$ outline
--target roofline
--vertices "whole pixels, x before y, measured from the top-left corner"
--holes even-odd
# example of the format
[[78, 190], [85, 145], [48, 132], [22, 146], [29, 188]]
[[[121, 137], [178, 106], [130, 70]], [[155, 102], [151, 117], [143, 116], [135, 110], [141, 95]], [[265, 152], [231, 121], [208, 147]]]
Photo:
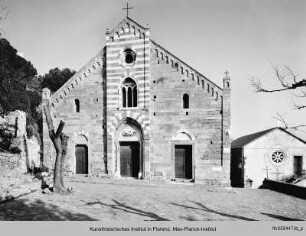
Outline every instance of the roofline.
[[[285, 129], [281, 127], [273, 127], [275, 128], [270, 128], [270, 130], [268, 129], [265, 131], [269, 131], [268, 132], [261, 135], [248, 142], [243, 145], [231, 147], [231, 149], [234, 149], [243, 148], [247, 145], [260, 138], [264, 135], [269, 133], [273, 131], [274, 130], [278, 129], [284, 132], [298, 140], [305, 144], [306, 144], [306, 141], [302, 139], [291, 133]], [[254, 134], [259, 133], [257, 132], [250, 134], [239, 137], [238, 139], [241, 138]], [[265, 130], [262, 131], [258, 131], [260, 132], [264, 132]], [[231, 143], [235, 141], [235, 140], [231, 142]]]
[[146, 29], [150, 29], [148, 27], [144, 27], [138, 23], [134, 20], [129, 17], [125, 17], [128, 19], [138, 26], [142, 28], [148, 30]]
[[188, 67], [192, 70], [198, 74], [203, 77], [215, 86], [222, 91], [223, 91], [223, 87], [222, 89], [220, 86], [213, 82], [201, 73], [196, 70], [180, 59], [172, 53], [170, 52], [159, 44], [154, 41], [155, 40], [150, 39], [151, 42], [157, 46], [161, 48], [177, 60], [181, 63]]
[[275, 127], [285, 132], [298, 140], [305, 144], [306, 144], [306, 141], [298, 137], [285, 129], [281, 127]]

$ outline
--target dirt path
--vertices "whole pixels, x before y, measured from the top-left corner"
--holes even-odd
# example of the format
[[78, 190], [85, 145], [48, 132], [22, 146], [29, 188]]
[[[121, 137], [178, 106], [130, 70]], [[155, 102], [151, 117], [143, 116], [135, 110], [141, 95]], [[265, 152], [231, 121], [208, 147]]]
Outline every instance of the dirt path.
[[66, 180], [66, 186], [73, 186], [74, 192], [68, 196], [43, 194], [39, 191], [4, 204], [0, 204], [0, 220], [71, 220], [128, 221], [132, 220], [141, 221], [193, 220], [200, 221], [227, 221], [240, 220], [247, 221], [262, 220], [266, 221], [277, 220], [306, 220], [306, 205], [304, 200], [268, 190], [252, 189], [233, 189], [215, 188], [202, 185], [165, 183], [133, 180], [118, 180], [97, 178], [73, 177]]

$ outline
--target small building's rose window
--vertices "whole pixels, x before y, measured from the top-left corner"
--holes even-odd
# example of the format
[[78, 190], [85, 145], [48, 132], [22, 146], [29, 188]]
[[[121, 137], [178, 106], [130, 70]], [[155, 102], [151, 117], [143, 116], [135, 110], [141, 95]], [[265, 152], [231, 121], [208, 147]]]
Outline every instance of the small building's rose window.
[[273, 151], [271, 158], [272, 162], [276, 164], [279, 164], [283, 162], [286, 156], [286, 155], [283, 151], [279, 150], [274, 152]]

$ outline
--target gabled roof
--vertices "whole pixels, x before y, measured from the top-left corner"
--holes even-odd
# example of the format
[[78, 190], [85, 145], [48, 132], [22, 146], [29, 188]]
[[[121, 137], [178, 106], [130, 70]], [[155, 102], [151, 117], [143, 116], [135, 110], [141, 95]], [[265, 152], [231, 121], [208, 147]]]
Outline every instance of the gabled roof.
[[146, 27], [144, 27], [129, 17], [125, 17], [125, 18], [121, 20], [119, 24], [116, 25], [113, 29], [109, 31], [109, 34], [112, 35], [117, 31], [120, 31], [120, 28], [125, 27], [127, 23], [131, 26], [133, 26], [138, 29], [141, 29], [141, 31], [144, 31], [150, 28]]
[[282, 131], [295, 138], [305, 144], [306, 144], [306, 141], [305, 141], [291, 133], [284, 129], [280, 127], [276, 127], [272, 128], [258, 132], [251, 134], [243, 136], [231, 142], [231, 148], [239, 148], [243, 147], [248, 144], [257, 139], [267, 134], [272, 131], [277, 129]]

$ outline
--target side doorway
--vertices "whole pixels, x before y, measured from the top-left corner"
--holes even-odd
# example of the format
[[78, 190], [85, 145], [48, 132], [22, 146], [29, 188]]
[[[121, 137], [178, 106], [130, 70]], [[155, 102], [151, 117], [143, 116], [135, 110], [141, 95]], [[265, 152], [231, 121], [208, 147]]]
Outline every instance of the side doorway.
[[294, 156], [293, 170], [295, 175], [298, 177], [302, 175], [303, 161], [303, 157], [301, 156]]
[[192, 179], [193, 177], [193, 172], [192, 153], [192, 145], [175, 145], [175, 178], [186, 179]]
[[76, 167], [76, 174], [88, 174], [88, 149], [87, 145], [76, 145], [75, 149]]

